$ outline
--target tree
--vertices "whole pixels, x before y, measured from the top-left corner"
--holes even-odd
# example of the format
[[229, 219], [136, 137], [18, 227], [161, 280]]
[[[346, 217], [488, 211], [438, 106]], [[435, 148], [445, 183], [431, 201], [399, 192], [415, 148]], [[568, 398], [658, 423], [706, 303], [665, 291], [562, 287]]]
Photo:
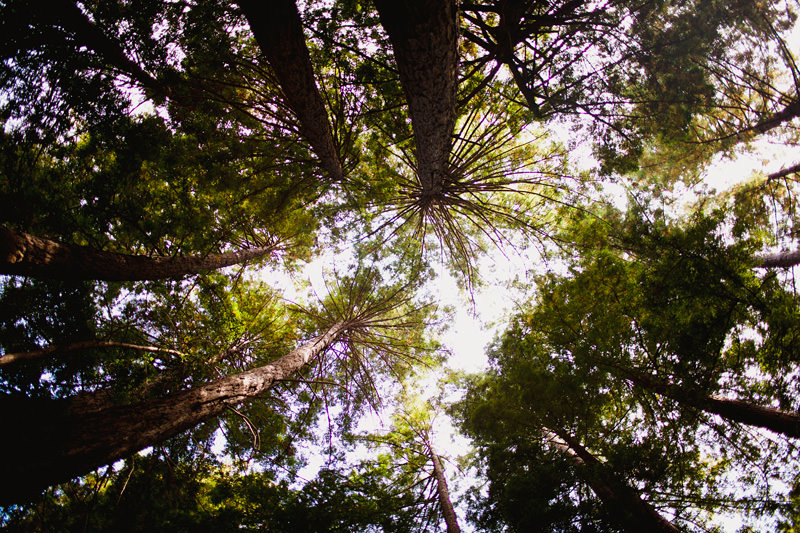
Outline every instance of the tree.
[[318, 90], [297, 7], [293, 0], [286, 0], [271, 6], [268, 12], [260, 9], [260, 4], [252, 1], [243, 1], [239, 2], [261, 51], [275, 74], [289, 107], [298, 118], [302, 132], [319, 157], [324, 167], [333, 181], [340, 181], [343, 177], [343, 173], [339, 150], [334, 139], [323, 102]]
[[256, 247], [241, 251], [190, 257], [170, 257], [166, 258], [128, 255], [91, 249], [87, 247], [65, 245], [46, 239], [0, 227], [0, 250], [3, 260], [0, 264], [0, 273], [62, 279], [79, 279], [117, 281], [128, 281], [151, 280], [190, 275], [238, 264], [265, 256], [273, 252], [277, 246]]
[[668, 382], [635, 371], [631, 369], [618, 369], [621, 377], [626, 378], [636, 385], [651, 391], [668, 397], [682, 406], [697, 408], [706, 412], [715, 414], [729, 420], [745, 424], [762, 427], [795, 438], [800, 437], [800, 414], [793, 412], [789, 412], [767, 406], [758, 405], [753, 403], [712, 394], [708, 395], [702, 395], [690, 390], [684, 390]]
[[[472, 520], [484, 528], [495, 522], [517, 531], [532, 527], [562, 531], [600, 530], [625, 531], [650, 528], [660, 531], [681, 531], [687, 524], [702, 522], [702, 485], [693, 476], [712, 475], [704, 469], [698, 449], [684, 448], [691, 430], [681, 426], [649, 430], [632, 412], [617, 388], [604, 386], [601, 375], [583, 367], [572, 369], [568, 358], [551, 353], [528, 327], [518, 322], [509, 328], [492, 353], [494, 368], [486, 375], [473, 376], [466, 381], [466, 394], [453, 408], [463, 430], [475, 441], [479, 468], [491, 483], [487, 495], [473, 494]], [[665, 512], [675, 517], [666, 520]]]
[[[781, 416], [797, 412], [797, 304], [791, 280], [790, 258], [769, 259], [766, 250], [796, 250], [794, 167], [756, 179], [730, 194], [702, 201], [705, 213], [677, 223], [670, 200], [697, 178], [715, 154], [745, 149], [758, 135], [793, 143], [799, 73], [787, 39], [795, 9], [772, 2], [532, 2], [517, 0], [430, 3], [418, 1], [277, 2], [268, 14], [255, 2], [64, 1], [46, 11], [24, 0], [0, 3], [0, 234], [8, 260], [0, 268], [0, 400], [9, 412], [2, 470], [32, 494], [55, 481], [77, 476], [35, 498], [41, 507], [0, 512], [35, 528], [36, 518], [80, 514], [84, 528], [112, 529], [120, 522], [88, 512], [96, 501], [108, 516], [116, 502], [137, 519], [148, 505], [175, 529], [291, 524], [294, 529], [412, 529], [436, 514], [456, 531], [440, 454], [421, 415], [380, 434], [395, 450], [353, 466], [335, 445], [354, 432], [364, 411], [396, 407], [395, 389], [414, 368], [441, 363], [430, 307], [418, 303], [434, 290], [432, 262], [441, 257], [473, 293], [485, 257], [537, 251], [534, 271], [556, 262], [565, 270], [533, 277], [523, 305], [492, 353], [493, 369], [467, 386], [474, 405], [458, 404], [464, 428], [477, 442], [476, 465], [489, 493], [473, 492], [471, 518], [486, 529], [620, 530], [644, 522], [655, 528], [703, 528], [727, 506], [764, 518], [774, 511], [791, 523], [795, 438], [772, 433], [731, 412], [731, 405]], [[302, 297], [305, 260], [325, 258], [337, 266], [325, 296]], [[640, 188], [629, 217], [603, 209], [597, 199], [609, 181]], [[180, 487], [180, 511], [126, 494], [128, 482]], [[325, 441], [331, 458], [320, 474], [302, 487], [292, 484], [307, 455]], [[573, 170], [570, 149], [589, 136], [598, 168]], [[237, 466], [227, 470], [211, 457], [212, 442]], [[50, 258], [27, 262], [20, 243]], [[122, 457], [123, 471], [101, 467]], [[136, 450], [153, 447], [151, 460]]]
[[[595, 4], [578, 1], [536, 3], [517, 1], [470, 2], [463, 6], [464, 36], [473, 46], [469, 71], [474, 78], [488, 77], [476, 86], [483, 89], [505, 67], [516, 91], [505, 89], [506, 98], [522, 100], [536, 118], [580, 116], [588, 119], [598, 155], [606, 170], [630, 171], [637, 166], [637, 161], [652, 142], [670, 145], [686, 142], [694, 144], [733, 130], [733, 134], [763, 120], [766, 125], [772, 108], [788, 104], [794, 90], [778, 91], [774, 79], [774, 54], [763, 49], [792, 19], [767, 6], [743, 1], [731, 9], [720, 9], [708, 3], [685, 11], [672, 2], [637, 3], [612, 1]], [[715, 133], [702, 132], [707, 117], [718, 117]], [[752, 43], [749, 54], [739, 54], [736, 42]], [[796, 69], [789, 56], [787, 69], [792, 77]], [[696, 145], [687, 150], [697, 152]]]
[[87, 477], [83, 484], [69, 483], [60, 494], [49, 490], [39, 508], [12, 510], [5, 524], [9, 529], [90, 528], [94, 531], [137, 531], [147, 527], [153, 531], [171, 531], [177, 527], [189, 531], [230, 529], [287, 533], [295, 531], [387, 531], [410, 532], [419, 530], [406, 508], [410, 499], [407, 494], [399, 493], [380, 474], [323, 468], [314, 478], [292, 486], [269, 471], [249, 472], [241, 467], [221, 464], [209, 455], [188, 457], [182, 455], [173, 447], [159, 447], [148, 455], [131, 457], [118, 472], [110, 468]]
[[[757, 475], [791, 485], [795, 442], [786, 438], [796, 436], [796, 379], [788, 377], [796, 366], [796, 354], [789, 340], [796, 335], [793, 324], [796, 307], [792, 290], [780, 284], [775, 274], [754, 271], [753, 242], [725, 243], [718, 232], [722, 214], [696, 214], [679, 224], [656, 216], [645, 220], [637, 209], [625, 221], [581, 224], [579, 232], [595, 244], [574, 262], [570, 276], [549, 275], [540, 280], [540, 294], [521, 322], [538, 334], [551, 352], [567, 359], [577, 375], [590, 375], [598, 381], [590, 386], [610, 389], [646, 415], [644, 423], [653, 424], [656, 436], [677, 422], [683, 430], [696, 426], [695, 433], [683, 434], [686, 444], [742, 472], [755, 502], [729, 503], [757, 516], [769, 516], [778, 509], [790, 513], [787, 493], [759, 483]], [[777, 437], [754, 431], [754, 426], [772, 429]], [[772, 461], [775, 456], [786, 457], [785, 461]]]
[[[328, 312], [339, 318], [335, 321], [327, 320], [323, 332], [282, 357], [251, 369], [147, 400], [118, 405], [102, 391], [60, 400], [32, 400], [9, 396], [2, 398], [6, 411], [14, 414], [8, 423], [20, 437], [3, 442], [5, 452], [29, 460], [3, 464], [6, 474], [21, 481], [2, 494], [3, 501], [29, 497], [32, 492], [115, 461], [181, 433], [263, 394], [278, 382], [285, 380], [339, 344], [346, 360], [348, 350], [362, 373], [366, 369], [361, 350], [373, 348], [394, 356], [387, 332], [404, 325], [414, 314], [412, 309], [398, 315], [407, 302], [396, 288], [382, 289], [373, 284], [379, 279], [374, 271], [367, 270], [344, 287], [350, 298], [342, 303], [335, 294], [330, 301]], [[384, 338], [379, 343], [371, 339], [373, 327]], [[399, 364], [387, 358], [386, 365]], [[30, 425], [33, 419], [37, 420], [35, 427]], [[365, 373], [361, 379], [371, 379]]]
[[444, 521], [447, 533], [457, 533], [461, 530], [451, 497], [443, 461], [433, 442], [437, 413], [430, 401], [425, 401], [417, 394], [407, 389], [401, 394], [398, 411], [393, 414], [393, 424], [391, 429], [383, 434], [355, 435], [355, 442], [365, 444], [370, 448], [386, 450], [374, 460], [361, 461], [356, 470], [360, 472], [381, 472], [399, 494], [413, 495], [413, 503], [408, 506], [415, 519], [418, 529], [429, 529], [437, 522]]
[[[146, 447], [157, 444], [210, 418], [220, 415], [229, 408], [266, 391], [277, 381], [284, 379], [321, 354], [346, 331], [350, 324], [336, 323], [322, 334], [271, 364], [147, 402], [125, 406], [105, 405], [88, 402], [89, 408], [81, 407], [80, 402], [20, 402], [8, 397], [4, 399], [6, 413], [14, 413], [8, 425], [20, 437], [4, 442], [4, 450], [11, 456], [31, 459], [3, 463], [4, 475], [20, 481], [2, 493], [2, 500], [6, 503], [15, 499], [30, 497], [31, 493], [125, 457]], [[38, 419], [36, 433], [27, 426], [32, 418]]]
[[414, 0], [406, 2], [388, 2], [383, 0], [376, 2], [382, 25], [386, 30], [392, 45], [401, 83], [408, 103], [416, 147], [416, 174], [420, 183], [420, 195], [424, 198], [440, 194], [446, 174], [456, 116], [456, 99], [458, 59], [458, 9], [455, 2], [449, 1], [434, 5]]

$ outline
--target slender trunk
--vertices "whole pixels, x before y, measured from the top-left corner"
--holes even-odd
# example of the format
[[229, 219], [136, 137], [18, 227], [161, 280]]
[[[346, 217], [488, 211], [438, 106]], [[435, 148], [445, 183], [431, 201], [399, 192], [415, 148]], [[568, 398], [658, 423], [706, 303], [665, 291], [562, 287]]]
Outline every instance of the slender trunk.
[[273, 251], [275, 247], [261, 247], [226, 253], [177, 257], [150, 257], [100, 251], [89, 247], [63, 244], [29, 234], [0, 227], [0, 274], [20, 275], [41, 278], [83, 280], [130, 281], [162, 279], [199, 273], [241, 263], [264, 256]]
[[160, 82], [149, 74], [137, 63], [130, 59], [117, 41], [109, 37], [93, 22], [82, 12], [74, 2], [61, 0], [48, 4], [46, 9], [36, 8], [30, 13], [33, 19], [38, 18], [47, 24], [59, 27], [73, 35], [77, 43], [84, 46], [101, 57], [112, 68], [129, 76], [138, 82], [144, 87], [158, 92], [165, 95], [168, 91]]
[[455, 125], [458, 58], [458, 7], [454, 0], [432, 2], [425, 0], [375, 0], [381, 22], [387, 33], [392, 45], [400, 79], [408, 105], [416, 146], [417, 174], [421, 184], [423, 196], [439, 194], [447, 170], [453, 132]]
[[128, 343], [112, 341], [91, 340], [75, 342], [67, 345], [54, 345], [38, 350], [23, 352], [7, 353], [0, 356], [0, 367], [16, 363], [22, 361], [36, 360], [56, 353], [101, 348], [127, 348], [142, 351], [168, 353], [175, 355], [184, 355], [179, 351], [151, 346], [145, 346]]
[[762, 427], [781, 434], [792, 437], [800, 437], [800, 414], [769, 407], [764, 407], [745, 401], [726, 398], [716, 395], [697, 394], [657, 378], [630, 370], [624, 370], [625, 377], [637, 385], [672, 399], [680, 404], [693, 407], [709, 413], [716, 414], [726, 419], [754, 426]]
[[440, 508], [446, 524], [448, 533], [460, 533], [461, 530], [459, 526], [456, 514], [453, 507], [447, 482], [445, 477], [444, 470], [440, 457], [434, 450], [430, 442], [429, 434], [426, 439], [426, 444], [434, 469], [434, 476], [437, 486], [437, 491]]
[[23, 501], [50, 485], [64, 481], [130, 455], [146, 447], [156, 445], [266, 391], [276, 382], [297, 371], [331, 345], [349, 325], [340, 321], [321, 335], [272, 363], [165, 397], [130, 405], [95, 407], [88, 411], [73, 408], [70, 401], [35, 400], [7, 397], [2, 400], [4, 438], [0, 440], [0, 479], [5, 480], [0, 486], [0, 504]]
[[755, 268], [789, 268], [794, 266], [800, 264], [800, 250], [796, 250], [792, 251], [786, 251], [769, 254], [762, 254], [755, 257]]
[[315, 81], [315, 77], [298, 10], [294, 0], [275, 0], [265, 3], [254, 0], [239, 0], [238, 3], [246, 17], [258, 45], [276, 77], [288, 106], [299, 120], [301, 132], [306, 138], [327, 172], [334, 181], [341, 181], [343, 174], [339, 153], [334, 139], [326, 110]]
[[678, 533], [682, 531], [664, 518], [633, 489], [609, 471], [603, 463], [581, 445], [578, 440], [563, 430], [543, 428], [543, 432], [549, 443], [569, 458], [610, 513], [628, 531], [649, 531], [663, 533]]

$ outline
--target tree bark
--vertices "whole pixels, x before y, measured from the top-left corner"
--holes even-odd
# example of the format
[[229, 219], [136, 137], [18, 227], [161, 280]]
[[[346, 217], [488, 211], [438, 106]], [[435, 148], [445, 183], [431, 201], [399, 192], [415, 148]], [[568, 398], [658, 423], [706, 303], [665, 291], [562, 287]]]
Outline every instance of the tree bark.
[[23, 361], [36, 360], [58, 352], [66, 352], [91, 349], [104, 348], [127, 348], [142, 351], [168, 353], [175, 355], [184, 355], [179, 351], [151, 346], [145, 346], [128, 343], [112, 341], [92, 340], [90, 341], [81, 341], [61, 346], [57, 345], [49, 346], [39, 350], [23, 352], [6, 353], [0, 356], [0, 367], [9, 365]]
[[455, 127], [458, 56], [458, 8], [454, 0], [432, 2], [425, 0], [375, 0], [382, 25], [388, 34], [392, 45], [401, 83], [408, 105], [415, 140], [418, 178], [421, 184], [423, 196], [439, 194], [448, 166], [452, 135]]
[[681, 533], [680, 529], [664, 518], [633, 489], [610, 472], [604, 464], [580, 444], [578, 440], [563, 430], [543, 428], [543, 433], [548, 442], [567, 457], [578, 469], [591, 488], [621, 526], [630, 531], [649, 531], [661, 533]]
[[768, 183], [785, 177], [800, 172], [800, 163], [795, 163], [795, 164], [770, 174], [766, 176], [765, 182]]
[[742, 133], [753, 131], [762, 134], [775, 128], [800, 116], [800, 98], [790, 103], [782, 110], [746, 129]]
[[624, 370], [625, 377], [637, 385], [672, 399], [680, 404], [696, 408], [706, 412], [716, 414], [726, 419], [754, 426], [762, 427], [781, 434], [796, 438], [800, 437], [800, 414], [769, 407], [764, 407], [745, 401], [726, 398], [716, 395], [697, 394], [657, 378], [630, 370]]
[[769, 254], [762, 254], [755, 257], [755, 268], [789, 268], [794, 266], [800, 264], [800, 250], [796, 250], [792, 251], [786, 251]]
[[150, 257], [100, 251], [89, 247], [63, 244], [22, 232], [17, 232], [0, 226], [0, 274], [29, 276], [38, 278], [80, 280], [131, 281], [163, 279], [188, 275], [238, 264], [267, 255], [273, 251], [275, 247], [261, 247], [232, 252], [202, 256], [164, 257]]
[[340, 181], [343, 176], [341, 161], [324, 104], [318, 89], [298, 10], [294, 0], [273, 0], [267, 4], [255, 0], [239, 0], [238, 3], [247, 19], [251, 29], [261, 51], [275, 75], [282, 91], [287, 105], [299, 120], [301, 132], [306, 138], [328, 174], [335, 181]]
[[24, 501], [45, 488], [126, 457], [146, 447], [156, 445], [266, 391], [276, 382], [297, 371], [328, 348], [348, 327], [348, 323], [340, 322], [329, 328], [326, 332], [270, 364], [160, 398], [135, 404], [117, 406], [113, 405], [83, 411], [70, 400], [41, 400], [6, 397], [0, 400], [2, 407], [4, 436], [0, 441], [0, 480], [0, 504]]
[[434, 469], [434, 476], [437, 486], [437, 491], [440, 508], [446, 524], [448, 533], [460, 533], [460, 529], [455, 511], [451, 501], [449, 489], [444, 472], [444, 469], [439, 456], [434, 450], [430, 442], [429, 434], [426, 438], [426, 444]]

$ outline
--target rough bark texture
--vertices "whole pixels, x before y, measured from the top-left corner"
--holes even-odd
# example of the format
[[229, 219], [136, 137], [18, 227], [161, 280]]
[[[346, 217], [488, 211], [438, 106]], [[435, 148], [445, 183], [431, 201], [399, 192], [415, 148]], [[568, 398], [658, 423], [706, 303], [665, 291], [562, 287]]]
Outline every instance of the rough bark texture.
[[440, 458], [433, 448], [428, 437], [426, 443], [430, 457], [432, 461], [434, 469], [434, 475], [437, 486], [437, 491], [440, 508], [446, 524], [448, 533], [460, 533], [460, 529], [455, 511], [451, 501], [449, 488], [446, 480], [442, 463]]
[[794, 266], [800, 264], [800, 250], [796, 250], [767, 254], [756, 256], [756, 268], [789, 268]]
[[95, 340], [90, 341], [82, 341], [60, 346], [54, 345], [38, 350], [23, 352], [6, 353], [0, 356], [0, 367], [24, 361], [39, 359], [56, 353], [83, 350], [103, 348], [127, 348], [142, 351], [168, 353], [176, 355], [184, 355], [180, 352], [175, 350], [161, 348], [153, 346], [145, 346], [122, 342]]
[[681, 533], [680, 529], [664, 518], [649, 504], [642, 499], [636, 491], [608, 471], [604, 464], [580, 444], [578, 440], [563, 430], [543, 428], [543, 433], [551, 445], [569, 457], [570, 461], [578, 468], [592, 489], [609, 511], [612, 517], [618, 520], [620, 525], [631, 531], [643, 531], [663, 533]]
[[20, 275], [40, 278], [82, 280], [130, 281], [163, 279], [199, 273], [241, 263], [264, 256], [273, 251], [274, 247], [261, 247], [226, 253], [201, 256], [167, 257], [148, 257], [100, 251], [87, 247], [63, 244], [29, 234], [0, 227], [0, 274]]
[[35, 400], [7, 397], [0, 400], [0, 410], [3, 414], [4, 437], [0, 441], [0, 480], [0, 504], [23, 501], [50, 485], [64, 481], [125, 457], [147, 447], [158, 444], [266, 391], [277, 381], [295, 372], [330, 346], [347, 327], [346, 323], [337, 323], [323, 334], [270, 364], [164, 397], [132, 405], [108, 405], [100, 409], [94, 404], [88, 411], [77, 407], [70, 401]]
[[433, 2], [424, 0], [376, 0], [376, 4], [382, 24], [389, 36], [398, 68], [400, 79], [408, 105], [416, 146], [417, 172], [423, 195], [438, 195], [447, 169], [453, 131], [455, 126], [458, 55], [458, 9], [455, 0], [445, 0]]
[[315, 77], [298, 10], [294, 0], [273, 0], [269, 2], [261, 2], [254, 0], [239, 0], [238, 3], [246, 17], [260, 49], [270, 66], [282, 90], [286, 103], [299, 120], [301, 131], [322, 163], [323, 167], [333, 180], [338, 181], [342, 179], [343, 172], [340, 159], [326, 110], [316, 84]]
[[715, 395], [696, 394], [675, 385], [650, 376], [633, 372], [626, 372], [626, 376], [634, 383], [642, 387], [670, 398], [683, 405], [694, 407], [703, 411], [715, 414], [727, 419], [749, 425], [761, 427], [792, 437], [800, 437], [800, 414], [769, 407], [765, 407], [741, 400], [731, 399]]

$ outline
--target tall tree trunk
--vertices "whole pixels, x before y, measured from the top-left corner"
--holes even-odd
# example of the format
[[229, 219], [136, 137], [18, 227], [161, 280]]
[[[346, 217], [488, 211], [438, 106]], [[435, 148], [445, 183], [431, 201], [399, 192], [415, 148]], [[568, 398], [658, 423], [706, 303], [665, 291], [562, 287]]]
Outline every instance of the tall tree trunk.
[[774, 181], [796, 173], [800, 173], [800, 163], [796, 163], [790, 166], [785, 167], [780, 170], [767, 175], [766, 178], [765, 183], [769, 183], [770, 181]]
[[167, 257], [150, 257], [100, 251], [89, 247], [63, 244], [22, 232], [17, 232], [0, 226], [0, 274], [19, 275], [41, 278], [81, 280], [131, 281], [162, 279], [187, 275], [238, 264], [267, 255], [273, 251], [275, 247], [261, 247], [226, 253], [201, 256]]
[[276, 382], [297, 371], [331, 345], [348, 327], [348, 323], [340, 322], [329, 328], [326, 332], [270, 364], [160, 398], [132, 405], [97, 407], [85, 411], [68, 400], [59, 401], [4, 398], [0, 403], [3, 420], [4, 437], [0, 441], [0, 480], [0, 504], [21, 501], [50, 485], [64, 481], [120, 459], [149, 446], [156, 445], [266, 391]]
[[276, 77], [288, 106], [299, 120], [301, 132], [306, 138], [332, 180], [342, 180], [343, 172], [339, 155], [325, 107], [315, 81], [315, 77], [298, 10], [294, 0], [273, 0], [267, 3], [254, 0], [239, 0], [238, 3], [246, 17], [261, 51]]
[[800, 250], [796, 250], [792, 251], [786, 251], [769, 254], [762, 254], [755, 257], [756, 264], [755, 265], [756, 268], [789, 268], [794, 266], [800, 264]]
[[566, 456], [578, 469], [591, 488], [621, 526], [632, 532], [647, 531], [662, 533], [680, 533], [680, 529], [664, 518], [633, 489], [611, 473], [603, 463], [581, 445], [578, 440], [564, 430], [543, 428], [543, 432], [549, 443]]
[[460, 533], [460, 529], [455, 511], [451, 501], [449, 489], [440, 457], [435, 451], [430, 441], [430, 435], [426, 435], [426, 444], [434, 469], [434, 476], [437, 486], [437, 491], [440, 508], [446, 524], [448, 533]]
[[775, 128], [800, 116], [800, 99], [793, 101], [782, 110], [760, 121], [754, 125], [742, 131], [741, 133], [745, 133], [753, 131], [759, 133], [765, 133]]
[[424, 0], [375, 0], [382, 24], [389, 36], [398, 68], [400, 79], [408, 105], [416, 146], [417, 174], [421, 184], [423, 196], [439, 194], [448, 167], [451, 139], [455, 125], [458, 58], [458, 9], [455, 0], [428, 1]]
[[800, 437], [800, 414], [769, 407], [764, 407], [745, 401], [726, 398], [716, 395], [698, 394], [657, 378], [628, 369], [621, 370], [625, 377], [637, 385], [649, 390], [670, 398], [683, 405], [693, 407], [709, 413], [716, 414], [726, 419], [749, 425], [761, 427], [792, 437]]
[[184, 355], [179, 351], [151, 346], [145, 346], [122, 342], [97, 340], [90, 340], [71, 343], [67, 345], [55, 345], [32, 351], [22, 352], [6, 353], [0, 356], [0, 367], [24, 361], [40, 359], [56, 353], [103, 348], [127, 348], [142, 351], [168, 353], [175, 355]]
[[[45, 31], [45, 39], [63, 39], [63, 35], [56, 35], [57, 28], [73, 37], [76, 44], [83, 46], [103, 59], [105, 63], [114, 70], [129, 76], [143, 87], [167, 96], [169, 89], [146, 71], [137, 63], [127, 56], [119, 42], [108, 36], [91, 20], [84, 14], [74, 1], [59, 0], [50, 3], [45, 7], [31, 2], [29, 6], [23, 6], [13, 12], [14, 18], [10, 23], [17, 25], [13, 30], [30, 25], [43, 25], [51, 28]], [[31, 44], [41, 44], [31, 40]], [[39, 32], [31, 32], [35, 35]]]

